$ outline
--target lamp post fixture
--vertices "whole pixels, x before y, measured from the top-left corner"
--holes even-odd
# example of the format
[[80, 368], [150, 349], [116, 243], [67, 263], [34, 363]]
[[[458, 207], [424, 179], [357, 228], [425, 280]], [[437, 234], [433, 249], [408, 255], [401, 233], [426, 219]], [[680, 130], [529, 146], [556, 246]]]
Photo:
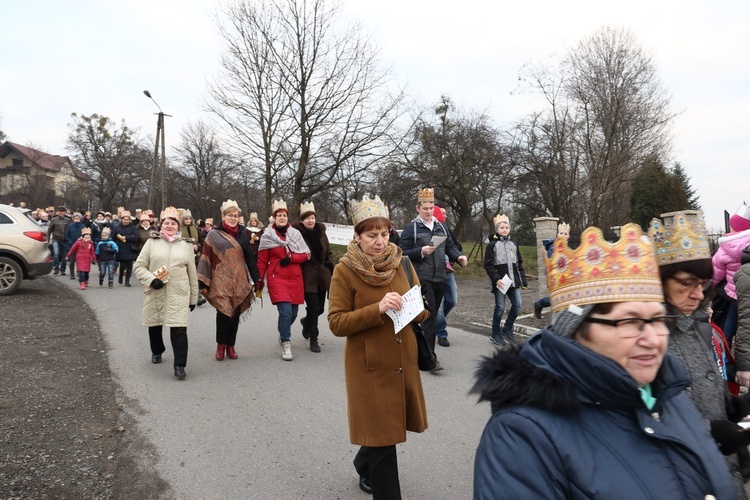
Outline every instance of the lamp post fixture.
[[[159, 105], [153, 98], [148, 90], [142, 91], [148, 98], [152, 100], [159, 110], [157, 121], [157, 129], [155, 141], [155, 146], [154, 159], [149, 189], [148, 204], [148, 208], [152, 210], [162, 210], [167, 207], [166, 188], [166, 166], [165, 145], [164, 116], [171, 116], [164, 113]], [[153, 204], [153, 196], [156, 171], [160, 163], [161, 170], [161, 209], [154, 209]], [[159, 147], [161, 143], [161, 162], [159, 162]]]

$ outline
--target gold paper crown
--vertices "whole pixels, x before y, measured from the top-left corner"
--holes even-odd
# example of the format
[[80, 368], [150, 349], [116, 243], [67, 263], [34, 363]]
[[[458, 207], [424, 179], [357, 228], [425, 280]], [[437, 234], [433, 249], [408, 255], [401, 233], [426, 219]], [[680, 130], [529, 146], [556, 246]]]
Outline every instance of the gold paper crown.
[[167, 217], [172, 218], [178, 221], [180, 220], [179, 211], [174, 206], [170, 206], [161, 211], [159, 220], [162, 221]]
[[86, 234], [87, 234], [91, 235], [91, 231], [92, 232], [90, 228], [86, 228], [84, 227], [81, 232], [81, 234], [82, 236]]
[[300, 206], [300, 215], [301, 215], [307, 212], [315, 212], [315, 208], [313, 203], [311, 202], [302, 202]]
[[360, 202], [355, 199], [350, 200], [350, 206], [349, 208], [352, 221], [355, 226], [360, 222], [369, 218], [378, 217], [382, 217], [389, 218], [389, 213], [387, 208], [378, 195], [371, 199], [368, 194], [365, 194]]
[[214, 221], [213, 222], [213, 218], [206, 218], [204, 222], [204, 225], [207, 224], [213, 225]]
[[249, 220], [250, 220], [254, 219], [259, 221], [258, 216], [256, 212], [251, 212], [249, 216]]
[[566, 223], [561, 223], [559, 225], [558, 223], [558, 228], [557, 230], [559, 234], [562, 231], [564, 231], [570, 234], [570, 225]]
[[277, 210], [282, 209], [288, 212], [287, 204], [284, 200], [278, 199], [280, 200], [273, 200], [272, 205], [272, 214], [274, 214]]
[[226, 213], [229, 209], [234, 209], [241, 213], [241, 211], [236, 201], [229, 199], [222, 203], [222, 204], [220, 208], [222, 215]]
[[425, 188], [423, 189], [419, 189], [418, 194], [418, 203], [427, 202], [434, 202], [434, 188]]
[[685, 214], [681, 212], [677, 212], [672, 219], [673, 223], [669, 228], [660, 220], [655, 218], [651, 221], [648, 231], [656, 252], [658, 266], [703, 259], [711, 259], [711, 256], [704, 218], [702, 213], [692, 220]]
[[503, 214], [499, 214], [501, 215], [496, 215], [493, 219], [493, 224], [495, 228], [502, 222], [506, 223], [506, 224], [510, 225], [510, 224], [508, 216], [507, 216]]
[[607, 242], [598, 228], [592, 227], [588, 228], [581, 234], [581, 245], [572, 251], [568, 246], [567, 241], [563, 238], [556, 239], [552, 256], [545, 260], [547, 271], [547, 280], [553, 312], [565, 309], [572, 305], [635, 301], [656, 302], [664, 302], [662, 285], [652, 243], [637, 224], [629, 223], [622, 227], [620, 239], [614, 244]]
[[120, 218], [122, 219], [126, 217], [133, 219], [132, 218], [131, 213], [128, 211], [123, 211], [121, 212], [120, 213]]

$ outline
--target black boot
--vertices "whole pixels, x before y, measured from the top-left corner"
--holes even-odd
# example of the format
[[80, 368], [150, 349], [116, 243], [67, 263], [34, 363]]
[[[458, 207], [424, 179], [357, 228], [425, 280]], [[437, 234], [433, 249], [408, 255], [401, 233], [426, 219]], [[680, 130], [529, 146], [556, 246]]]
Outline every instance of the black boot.
[[314, 331], [310, 337], [310, 348], [311, 352], [317, 353], [321, 352], [321, 350], [318, 341], [318, 331]]
[[123, 274], [119, 274], [118, 280], [118, 284], [123, 284]]
[[131, 287], [130, 282], [130, 277], [129, 275], [125, 277], [125, 286], [127, 287]]
[[307, 323], [307, 317], [303, 317], [302, 319], [301, 317], [300, 324], [303, 326], [302, 333], [304, 339], [310, 339], [311, 335], [311, 333], [307, 326], [306, 321]]

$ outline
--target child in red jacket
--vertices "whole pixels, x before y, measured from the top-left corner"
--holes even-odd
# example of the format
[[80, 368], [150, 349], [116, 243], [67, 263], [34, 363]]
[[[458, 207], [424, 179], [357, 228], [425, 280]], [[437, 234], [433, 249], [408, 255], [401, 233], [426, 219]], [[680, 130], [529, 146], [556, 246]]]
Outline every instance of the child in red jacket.
[[91, 239], [91, 228], [83, 228], [81, 238], [76, 241], [66, 256], [69, 261], [74, 254], [76, 257], [76, 267], [80, 289], [83, 290], [87, 288], [91, 266], [96, 260], [94, 245]]

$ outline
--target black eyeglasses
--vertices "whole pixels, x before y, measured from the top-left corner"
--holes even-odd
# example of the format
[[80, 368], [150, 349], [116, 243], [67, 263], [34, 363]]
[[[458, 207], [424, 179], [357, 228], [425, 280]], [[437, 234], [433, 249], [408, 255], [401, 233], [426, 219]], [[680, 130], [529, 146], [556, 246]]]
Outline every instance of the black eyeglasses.
[[711, 280], [703, 280], [695, 278], [683, 279], [672, 276], [671, 278], [679, 284], [686, 289], [694, 289], [700, 287], [704, 293], [709, 290], [711, 285]]
[[587, 317], [582, 322], [591, 323], [602, 324], [616, 328], [619, 336], [623, 338], [631, 338], [640, 336], [644, 331], [646, 324], [651, 324], [655, 328], [657, 335], [667, 336], [675, 323], [675, 316], [664, 315], [666, 316], [658, 316], [648, 319], [635, 317], [631, 318], [613, 319], [615, 320], [593, 317]]

